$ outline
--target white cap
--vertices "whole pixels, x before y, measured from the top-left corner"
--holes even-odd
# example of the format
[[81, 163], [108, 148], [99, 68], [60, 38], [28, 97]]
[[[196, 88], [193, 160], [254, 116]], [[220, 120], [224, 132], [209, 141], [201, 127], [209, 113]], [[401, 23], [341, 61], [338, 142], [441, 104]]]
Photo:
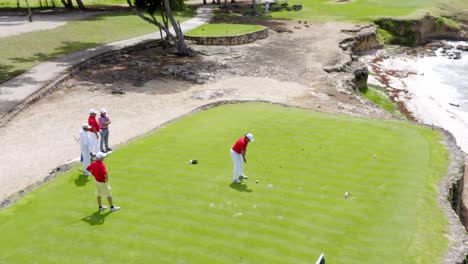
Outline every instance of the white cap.
[[97, 114], [97, 111], [94, 109], [90, 109], [89, 112], [91, 114]]
[[100, 113], [107, 113], [107, 110], [105, 108], [101, 108]]
[[91, 126], [87, 124], [83, 124], [82, 127], [83, 129], [86, 128], [88, 129], [92, 127]]
[[247, 133], [246, 136], [252, 143], [254, 141], [254, 137], [253, 134], [249, 133]]
[[98, 152], [96, 155], [97, 160], [98, 159], [102, 159], [106, 157], [107, 155], [107, 154], [102, 152]]

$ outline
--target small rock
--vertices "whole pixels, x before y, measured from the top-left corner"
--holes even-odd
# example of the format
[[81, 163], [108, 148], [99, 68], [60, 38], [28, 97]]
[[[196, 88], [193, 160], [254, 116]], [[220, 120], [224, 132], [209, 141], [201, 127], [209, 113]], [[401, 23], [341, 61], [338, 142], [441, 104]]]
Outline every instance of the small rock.
[[452, 45], [447, 45], [449, 44], [445, 45], [442, 47], [444, 50], [450, 50], [454, 48]]
[[113, 89], [111, 92], [111, 94], [121, 94], [119, 95], [125, 94], [125, 91], [124, 91], [120, 89]]
[[459, 50], [466, 51], [468, 51], [468, 45], [458, 45], [456, 48]]

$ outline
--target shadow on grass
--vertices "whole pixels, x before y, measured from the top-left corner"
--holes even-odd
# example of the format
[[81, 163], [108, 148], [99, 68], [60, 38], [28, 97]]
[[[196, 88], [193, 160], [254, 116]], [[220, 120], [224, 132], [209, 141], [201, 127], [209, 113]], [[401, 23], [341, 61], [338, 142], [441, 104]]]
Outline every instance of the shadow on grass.
[[[110, 17], [124, 17], [133, 16], [137, 17], [133, 12], [129, 11], [122, 11], [120, 12], [116, 12], [99, 15], [93, 16], [86, 18], [86, 21], [99, 21], [104, 20]], [[186, 9], [188, 10], [180, 11], [173, 11], [174, 16], [179, 17], [190, 18], [194, 16], [195, 14], [194, 10], [190, 9]], [[160, 13], [156, 12], [155, 16], [160, 17]]]
[[90, 181], [90, 177], [93, 177], [91, 176], [87, 176], [83, 174], [80, 174], [75, 180], [75, 182], [74, 180], [75, 185], [79, 187], [84, 186]]
[[61, 46], [56, 48], [50, 53], [36, 53], [29, 57], [18, 57], [10, 58], [13, 62], [20, 63], [38, 62], [42, 62], [67, 54], [77, 51], [93, 47], [100, 45], [100, 43], [91, 42], [69, 41], [64, 41]]
[[25, 72], [24, 70], [13, 70], [14, 67], [10, 65], [0, 64], [0, 83], [4, 82], [8, 80]]
[[229, 185], [230, 187], [231, 188], [240, 192], [252, 192], [252, 190], [247, 188], [249, 187], [245, 184], [241, 183], [236, 183], [234, 182]]
[[92, 214], [81, 219], [82, 221], [86, 222], [91, 225], [100, 225], [104, 224], [105, 220], [105, 219], [111, 212], [109, 211], [105, 213], [100, 213], [102, 212], [98, 211]]

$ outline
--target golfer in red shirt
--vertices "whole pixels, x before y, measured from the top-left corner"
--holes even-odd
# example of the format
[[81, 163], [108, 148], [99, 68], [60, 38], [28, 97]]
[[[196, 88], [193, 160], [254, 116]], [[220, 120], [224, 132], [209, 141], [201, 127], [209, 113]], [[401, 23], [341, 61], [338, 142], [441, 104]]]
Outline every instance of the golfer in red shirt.
[[234, 166], [233, 175], [233, 181], [237, 183], [241, 183], [242, 179], [247, 179], [248, 177], [247, 176], [243, 174], [243, 162], [247, 164], [246, 156], [247, 146], [249, 142], [254, 141], [254, 137], [251, 133], [247, 133], [247, 134], [238, 140], [236, 142], [230, 151]]
[[111, 188], [108, 183], [108, 176], [106, 167], [103, 161], [107, 155], [101, 151], [96, 154], [96, 160], [87, 167], [87, 170], [91, 172], [95, 179], [96, 183], [98, 208], [99, 211], [105, 210], [108, 206], [103, 206], [101, 202], [101, 196], [106, 196], [110, 206], [111, 206], [111, 211], [117, 211], [121, 208], [113, 205], [112, 195]]
[[88, 124], [91, 128], [89, 130], [90, 134], [89, 136], [90, 138], [91, 152], [95, 154], [100, 151], [100, 139], [99, 135], [100, 129], [98, 122], [96, 118], [97, 111], [93, 109], [90, 110], [90, 115], [88, 119]]

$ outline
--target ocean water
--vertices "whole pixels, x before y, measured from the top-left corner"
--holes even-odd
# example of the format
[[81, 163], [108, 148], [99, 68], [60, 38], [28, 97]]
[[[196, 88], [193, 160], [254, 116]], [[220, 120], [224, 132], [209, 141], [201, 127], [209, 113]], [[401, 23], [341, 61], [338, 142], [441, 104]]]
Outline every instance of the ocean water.
[[[423, 123], [440, 126], [454, 134], [458, 144], [464, 151], [468, 153], [468, 52], [461, 52], [462, 58], [458, 60], [450, 59], [442, 54], [441, 49], [439, 49], [434, 57], [425, 57], [417, 59], [414, 62], [408, 61], [409, 67], [414, 67], [416, 74], [410, 75], [403, 81], [403, 85], [406, 85], [405, 89], [409, 92], [406, 99], [408, 108]], [[466, 42], [449, 42], [450, 45], [456, 46], [461, 44], [468, 45]]]
[[[402, 101], [418, 121], [426, 124], [439, 126], [449, 131], [455, 136], [458, 145], [462, 148], [464, 152], [468, 153], [468, 51], [451, 50], [461, 52], [462, 58], [457, 60], [447, 58], [440, 49], [436, 51], [436, 56], [416, 58], [404, 55], [388, 56], [375, 55], [363, 59], [368, 65], [372, 74], [369, 79], [369, 83], [391, 88], [398, 93], [398, 100]], [[468, 45], [468, 42], [448, 42], [451, 46]], [[381, 82], [382, 75], [387, 79], [386, 83]]]

